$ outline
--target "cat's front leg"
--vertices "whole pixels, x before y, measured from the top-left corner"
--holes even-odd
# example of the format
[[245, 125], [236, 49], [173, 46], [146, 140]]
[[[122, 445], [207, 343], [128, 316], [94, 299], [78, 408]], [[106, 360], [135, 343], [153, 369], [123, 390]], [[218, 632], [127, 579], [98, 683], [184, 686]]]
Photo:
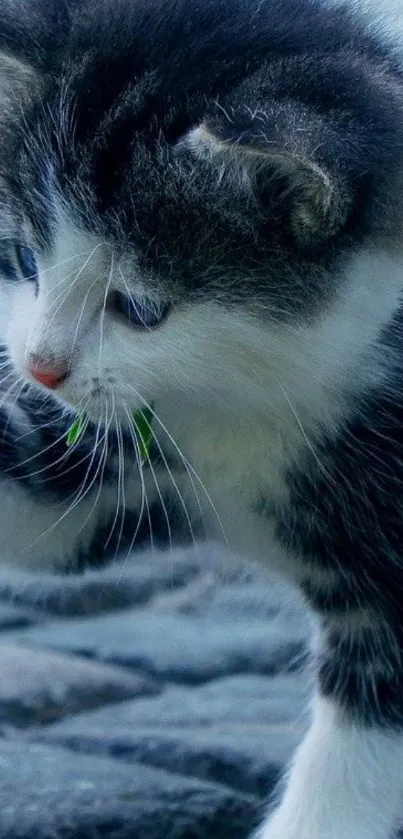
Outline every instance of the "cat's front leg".
[[279, 807], [257, 833], [254, 839], [390, 839], [398, 812], [403, 783], [403, 733], [375, 725], [352, 722], [333, 701], [318, 696], [315, 701], [313, 723], [293, 760], [284, 797]]

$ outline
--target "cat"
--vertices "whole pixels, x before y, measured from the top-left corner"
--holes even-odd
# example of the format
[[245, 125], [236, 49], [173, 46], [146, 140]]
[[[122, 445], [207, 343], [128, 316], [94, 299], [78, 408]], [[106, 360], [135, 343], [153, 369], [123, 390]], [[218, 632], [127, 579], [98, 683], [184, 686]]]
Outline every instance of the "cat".
[[[316, 688], [311, 727], [293, 759], [282, 798], [256, 834], [259, 839], [389, 839], [395, 827], [403, 785], [403, 341], [403, 60], [398, 44], [356, 7], [311, 0], [2, 0], [0, 15], [0, 265], [4, 295], [0, 464], [2, 552], [21, 567], [75, 571], [156, 537], [162, 544], [203, 538], [221, 541], [283, 575], [300, 591], [321, 627], [315, 643]], [[152, 446], [144, 453], [138, 420], [151, 415]], [[80, 438], [66, 443], [76, 414], [88, 423]]]

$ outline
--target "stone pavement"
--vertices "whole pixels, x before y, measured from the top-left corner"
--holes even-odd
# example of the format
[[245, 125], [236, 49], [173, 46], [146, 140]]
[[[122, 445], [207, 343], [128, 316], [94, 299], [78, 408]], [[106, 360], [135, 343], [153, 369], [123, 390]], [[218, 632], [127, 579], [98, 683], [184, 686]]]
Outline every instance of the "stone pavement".
[[261, 578], [255, 569], [235, 564], [224, 554], [205, 548], [136, 556], [123, 566], [66, 579], [8, 574], [0, 577], [0, 839], [243, 839], [262, 816], [264, 804], [277, 782], [282, 768], [306, 729], [309, 681], [305, 665], [310, 626], [299, 605], [278, 581]]

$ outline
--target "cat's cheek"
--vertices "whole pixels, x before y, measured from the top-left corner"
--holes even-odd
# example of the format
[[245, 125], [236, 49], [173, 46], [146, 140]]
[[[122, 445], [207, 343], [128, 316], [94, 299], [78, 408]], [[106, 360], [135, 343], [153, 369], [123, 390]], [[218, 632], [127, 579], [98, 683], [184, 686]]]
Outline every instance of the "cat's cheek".
[[8, 293], [7, 317], [3, 333], [11, 361], [17, 373], [27, 379], [28, 375], [26, 362], [30, 338], [37, 322], [38, 304], [33, 284], [26, 283], [13, 286]]
[[27, 330], [24, 326], [24, 321], [13, 319], [7, 331], [6, 342], [10, 359], [17, 374], [28, 380], [28, 375], [26, 363], [27, 351]]

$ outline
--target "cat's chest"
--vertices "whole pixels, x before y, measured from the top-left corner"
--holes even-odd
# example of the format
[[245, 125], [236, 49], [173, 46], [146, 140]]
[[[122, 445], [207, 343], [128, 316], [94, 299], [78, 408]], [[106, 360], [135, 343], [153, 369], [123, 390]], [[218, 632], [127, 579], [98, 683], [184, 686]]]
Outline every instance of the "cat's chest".
[[250, 422], [228, 423], [223, 417], [210, 421], [202, 414], [189, 424], [178, 424], [174, 438], [177, 446], [176, 455], [182, 452], [193, 468], [217, 496], [232, 491], [249, 502], [253, 499], [258, 500], [262, 492], [273, 499], [283, 500], [286, 492], [285, 471], [286, 458], [284, 437], [277, 427]]
[[171, 447], [172, 454], [180, 461], [179, 452], [183, 453], [188, 465], [182, 476], [184, 492], [196, 514], [201, 508], [208, 537], [228, 544], [232, 550], [265, 562], [269, 553], [271, 566], [277, 549], [274, 538], [274, 521], [273, 512], [277, 504], [285, 502], [288, 494], [285, 473], [286, 450], [284, 438], [280, 430], [267, 424], [229, 423], [223, 418], [210, 422], [208, 416], [201, 414], [189, 425], [178, 423], [173, 435], [176, 444]]
[[273, 456], [266, 449], [266, 456], [250, 451], [248, 455], [238, 461], [230, 447], [224, 446], [216, 460], [207, 461], [199, 472], [203, 487], [199, 487], [207, 533], [212, 540], [222, 542], [232, 551], [292, 578], [293, 564], [291, 557], [285, 555], [275, 536], [275, 511], [277, 503], [286, 501], [288, 495], [280, 458]]

